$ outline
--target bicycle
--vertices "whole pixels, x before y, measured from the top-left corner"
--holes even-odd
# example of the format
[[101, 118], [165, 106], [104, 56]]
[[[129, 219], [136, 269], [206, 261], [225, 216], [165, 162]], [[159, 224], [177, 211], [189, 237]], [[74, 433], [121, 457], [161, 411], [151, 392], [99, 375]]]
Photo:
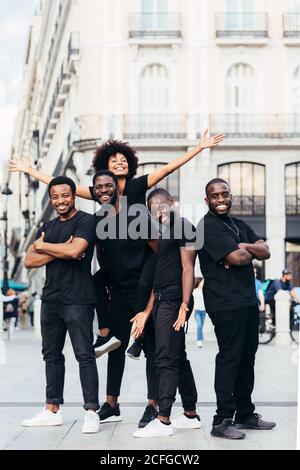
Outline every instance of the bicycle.
[[[276, 328], [273, 315], [272, 315], [271, 311], [260, 312], [259, 337], [259, 344], [267, 344], [271, 342], [276, 335]], [[299, 337], [300, 315], [300, 305], [296, 302], [292, 300], [290, 307], [290, 336], [293, 341], [297, 344], [299, 344]]]

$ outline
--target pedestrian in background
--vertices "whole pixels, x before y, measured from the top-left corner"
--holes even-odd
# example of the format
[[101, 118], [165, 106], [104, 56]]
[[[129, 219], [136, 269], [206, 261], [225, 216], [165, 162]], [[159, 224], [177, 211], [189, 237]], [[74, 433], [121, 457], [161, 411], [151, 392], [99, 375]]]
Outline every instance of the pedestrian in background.
[[34, 326], [34, 303], [36, 299], [37, 293], [35, 292], [33, 292], [30, 297], [29, 302], [29, 310], [30, 324], [33, 328]]
[[197, 325], [197, 347], [202, 349], [203, 345], [203, 327], [206, 315], [203, 294], [203, 288], [204, 282], [203, 277], [195, 281], [195, 288], [193, 293], [194, 299], [194, 312], [195, 318]]

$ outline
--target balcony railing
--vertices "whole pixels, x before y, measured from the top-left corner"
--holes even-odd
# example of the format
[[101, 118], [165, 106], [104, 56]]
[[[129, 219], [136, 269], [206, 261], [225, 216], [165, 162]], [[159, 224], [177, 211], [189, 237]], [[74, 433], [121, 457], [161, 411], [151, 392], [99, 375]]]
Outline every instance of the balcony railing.
[[123, 127], [123, 137], [127, 139], [157, 139], [164, 138], [181, 139], [187, 137], [187, 117], [184, 115], [143, 114], [138, 115], [128, 115], [124, 116]]
[[300, 197], [296, 195], [292, 196], [288, 196], [287, 194], [286, 199], [286, 215], [300, 215]]
[[212, 133], [216, 133], [221, 132], [226, 134], [227, 138], [300, 138], [300, 114], [215, 114], [210, 116], [210, 129]]
[[79, 32], [76, 31], [71, 33], [70, 38], [68, 44], [68, 63], [69, 63], [72, 57], [75, 56], [77, 57], [80, 51], [80, 37]]
[[288, 13], [283, 15], [283, 36], [287, 38], [300, 37], [300, 13]]
[[234, 37], [249, 38], [264, 38], [268, 37], [268, 15], [265, 13], [242, 13], [235, 12], [231, 13], [216, 13], [216, 38], [229, 38]]
[[129, 34], [130, 38], [156, 36], [177, 37], [181, 37], [182, 33], [182, 17], [180, 13], [143, 13], [139, 14], [129, 14]]
[[239, 196], [235, 195], [233, 200], [232, 209], [232, 214], [238, 215], [251, 216], [265, 216], [265, 196], [256, 196], [252, 195], [246, 196], [247, 195]]

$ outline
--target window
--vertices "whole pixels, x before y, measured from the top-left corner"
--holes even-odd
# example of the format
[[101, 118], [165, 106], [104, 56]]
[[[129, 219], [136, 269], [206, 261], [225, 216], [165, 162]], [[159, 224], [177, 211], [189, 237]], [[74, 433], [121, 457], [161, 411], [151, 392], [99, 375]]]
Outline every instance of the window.
[[287, 165], [285, 170], [285, 174], [286, 208], [286, 215], [300, 215], [300, 161], [298, 163]]
[[228, 182], [230, 185], [233, 196], [232, 214], [250, 216], [256, 215], [265, 216], [265, 165], [243, 162], [236, 162], [238, 163], [233, 163], [221, 165], [218, 168], [218, 176]]
[[253, 110], [255, 98], [255, 73], [253, 69], [249, 64], [240, 63], [232, 66], [229, 70], [227, 76], [226, 89], [226, 104], [227, 112], [231, 113], [242, 112], [249, 112]]
[[142, 73], [141, 80], [141, 109], [142, 113], [155, 113], [168, 112], [169, 106], [169, 86], [168, 71], [166, 67], [160, 64], [152, 64], [147, 66]]
[[141, 9], [142, 13], [164, 13], [168, 12], [168, 5], [169, 1], [167, 0], [141, 0]]
[[229, 12], [249, 12], [253, 11], [253, 0], [227, 0], [226, 5], [228, 13]]
[[[180, 170], [177, 170], [170, 175], [166, 178], [161, 181], [158, 185], [152, 188], [148, 192], [148, 194], [153, 190], [158, 187], [166, 189], [174, 198], [175, 200], [179, 200], [180, 192]], [[143, 175], [148, 174], [158, 169], [167, 163], [147, 163], [145, 164], [140, 164], [138, 168], [138, 174], [139, 176]]]
[[168, 0], [141, 0], [142, 23], [142, 29], [146, 31], [151, 31], [164, 30], [165, 23], [167, 22], [167, 17], [166, 13], [168, 12]]
[[293, 95], [292, 99], [293, 107], [293, 112], [298, 113], [300, 113], [300, 67], [299, 65], [294, 74], [293, 81]]

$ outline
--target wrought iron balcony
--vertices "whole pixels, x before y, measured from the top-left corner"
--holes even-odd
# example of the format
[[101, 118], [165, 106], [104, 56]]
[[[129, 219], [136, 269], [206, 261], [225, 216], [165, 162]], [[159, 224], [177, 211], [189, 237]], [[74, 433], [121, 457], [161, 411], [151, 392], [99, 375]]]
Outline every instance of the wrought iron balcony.
[[214, 114], [210, 116], [210, 129], [212, 133], [216, 133], [221, 132], [226, 134], [227, 138], [251, 138], [255, 139], [260, 138], [266, 139], [267, 138], [300, 138], [300, 114], [240, 114]]
[[171, 37], [180, 38], [182, 35], [182, 17], [180, 13], [142, 13], [138, 14], [129, 14], [129, 37], [132, 38], [155, 37]]
[[181, 139], [187, 137], [187, 119], [186, 115], [168, 114], [167, 115], [161, 114], [139, 114], [137, 115], [128, 115], [124, 116], [123, 125], [123, 137], [127, 139], [158, 139], [162, 138]]
[[283, 36], [286, 38], [295, 38], [300, 37], [300, 13], [287, 13], [283, 15]]
[[217, 13], [215, 18], [216, 20], [216, 38], [231, 38], [235, 37], [244, 38], [268, 38], [268, 15], [265, 13], [253, 13], [234, 12], [230, 13]]
[[79, 32], [72, 32], [68, 43], [68, 54], [67, 59], [68, 57], [68, 65], [72, 60], [76, 59], [77, 61], [80, 50], [80, 36]]

